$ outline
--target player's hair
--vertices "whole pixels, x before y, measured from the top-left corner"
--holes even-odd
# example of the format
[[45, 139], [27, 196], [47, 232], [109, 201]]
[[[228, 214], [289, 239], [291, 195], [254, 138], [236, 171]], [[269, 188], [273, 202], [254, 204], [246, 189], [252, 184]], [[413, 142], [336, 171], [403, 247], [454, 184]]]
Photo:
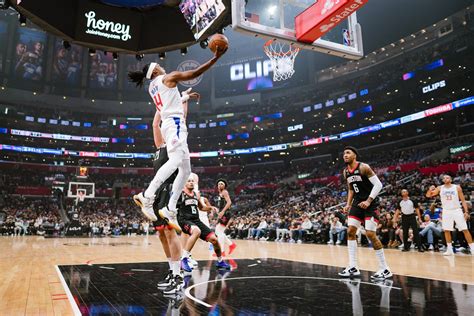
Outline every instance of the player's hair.
[[142, 71], [134, 71], [128, 72], [128, 77], [130, 82], [132, 82], [136, 84], [136, 87], [140, 87], [139, 88], [143, 87], [146, 77], [146, 75], [148, 71], [150, 65], [147, 65], [143, 67]]
[[216, 186], [217, 184], [218, 186], [219, 182], [223, 182], [225, 186], [226, 189], [228, 186], [228, 184], [226, 180], [221, 178], [222, 179], [218, 179], [216, 182]]
[[359, 153], [355, 147], [351, 146], [346, 146], [344, 147], [344, 151], [347, 150], [351, 150], [356, 156], [358, 158], [360, 157]]

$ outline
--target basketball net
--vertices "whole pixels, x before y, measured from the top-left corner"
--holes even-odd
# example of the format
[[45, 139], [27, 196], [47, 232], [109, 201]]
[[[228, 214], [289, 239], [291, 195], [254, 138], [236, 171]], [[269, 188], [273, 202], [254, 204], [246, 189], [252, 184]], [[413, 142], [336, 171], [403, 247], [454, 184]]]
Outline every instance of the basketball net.
[[264, 45], [264, 51], [269, 58], [270, 58], [273, 71], [273, 81], [279, 81], [286, 80], [292, 77], [295, 72], [294, 67], [294, 61], [300, 50], [300, 48], [294, 47], [292, 45], [279, 42], [273, 39], [268, 41]]
[[78, 191], [77, 194], [76, 205], [78, 202], [82, 202], [80, 203], [84, 202], [85, 198], [85, 192], [83, 191]]

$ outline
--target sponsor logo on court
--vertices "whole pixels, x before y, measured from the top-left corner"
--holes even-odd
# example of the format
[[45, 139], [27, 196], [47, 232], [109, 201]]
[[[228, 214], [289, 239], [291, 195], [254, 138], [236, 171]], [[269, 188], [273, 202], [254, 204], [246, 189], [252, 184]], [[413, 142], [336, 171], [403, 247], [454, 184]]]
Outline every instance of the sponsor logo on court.
[[[198, 68], [200, 65], [200, 63], [194, 60], [188, 60], [184, 61], [178, 65], [177, 70], [182, 72], [192, 70]], [[193, 87], [199, 84], [202, 80], [202, 75], [197, 78], [187, 81], [180, 82], [180, 84], [186, 87]]]
[[121, 41], [125, 42], [131, 39], [132, 37], [130, 34], [130, 25], [108, 21], [101, 19], [96, 19], [96, 12], [92, 10], [84, 14], [87, 19], [87, 28], [85, 33], [109, 39], [121, 40]]

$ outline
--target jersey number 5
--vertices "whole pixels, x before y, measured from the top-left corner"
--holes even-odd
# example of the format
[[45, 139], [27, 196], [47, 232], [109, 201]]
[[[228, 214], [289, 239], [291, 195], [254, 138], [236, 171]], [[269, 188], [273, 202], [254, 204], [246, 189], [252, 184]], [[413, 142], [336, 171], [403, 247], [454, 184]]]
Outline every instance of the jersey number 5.
[[155, 104], [157, 110], [161, 112], [161, 110], [163, 106], [163, 105], [160, 94], [158, 93], [157, 93], [153, 96], [153, 100]]

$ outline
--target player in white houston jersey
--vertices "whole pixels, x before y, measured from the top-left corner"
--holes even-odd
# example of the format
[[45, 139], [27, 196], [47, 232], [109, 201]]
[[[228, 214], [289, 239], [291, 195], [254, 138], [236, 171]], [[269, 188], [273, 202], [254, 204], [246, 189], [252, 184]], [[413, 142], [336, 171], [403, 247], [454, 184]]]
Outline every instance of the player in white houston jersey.
[[[474, 244], [466, 222], [469, 218], [468, 208], [462, 189], [459, 185], [452, 184], [452, 178], [448, 175], [443, 175], [443, 181], [444, 185], [436, 187], [432, 185], [425, 195], [429, 198], [440, 195], [442, 206], [442, 226], [445, 233], [445, 237], [447, 245], [447, 250], [443, 255], [453, 255], [451, 233], [454, 229], [454, 222], [459, 231], [462, 231], [473, 255], [474, 253]], [[461, 204], [464, 210], [464, 214], [461, 208]]]
[[182, 231], [177, 222], [176, 215], [176, 204], [183, 188], [191, 172], [190, 157], [187, 142], [187, 129], [185, 119], [187, 112], [187, 107], [181, 104], [189, 99], [189, 95], [180, 96], [177, 86], [179, 82], [191, 80], [197, 78], [210, 68], [227, 50], [218, 48], [213, 58], [196, 69], [182, 72], [174, 71], [168, 74], [163, 67], [156, 63], [152, 63], [144, 67], [142, 71], [128, 73], [129, 81], [136, 83], [137, 87], [142, 87], [146, 79], [151, 80], [149, 92], [156, 107], [154, 122], [161, 122], [161, 133], [166, 145], [169, 159], [158, 171], [148, 187], [144, 192], [134, 196], [135, 203], [141, 207], [142, 213], [149, 219], [155, 222], [157, 218], [153, 210], [153, 205], [155, 198], [154, 194], [168, 177], [178, 170], [178, 174], [174, 182], [168, 206], [162, 209], [158, 213], [172, 227], [178, 232]]

